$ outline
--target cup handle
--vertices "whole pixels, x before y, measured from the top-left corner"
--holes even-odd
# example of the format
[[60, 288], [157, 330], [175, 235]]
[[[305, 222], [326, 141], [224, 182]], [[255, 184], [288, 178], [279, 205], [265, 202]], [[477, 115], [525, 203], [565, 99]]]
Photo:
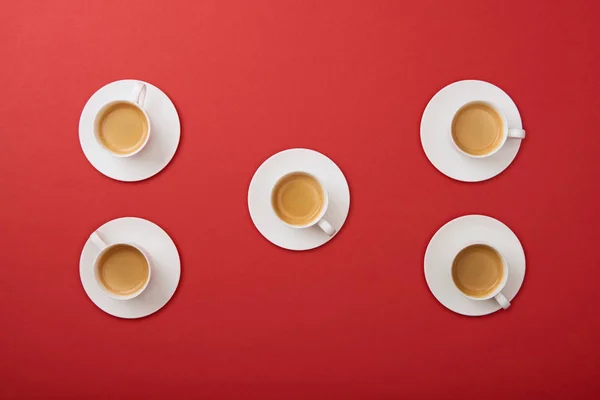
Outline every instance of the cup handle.
[[508, 129], [508, 137], [511, 138], [524, 139], [526, 135], [526, 134], [525, 130], [517, 128], [511, 128], [513, 129]]
[[505, 310], [509, 308], [511, 304], [504, 295], [500, 292], [494, 298], [499, 304]]
[[100, 249], [103, 249], [108, 246], [105, 241], [101, 238], [98, 232], [94, 232], [90, 235], [90, 239], [93, 244]]
[[317, 224], [324, 232], [330, 236], [333, 236], [336, 232], [336, 231], [330, 223], [326, 220], [322, 218]]
[[145, 101], [147, 89], [145, 84], [141, 83], [137, 83], [131, 93], [131, 101], [137, 104], [141, 107], [143, 107]]

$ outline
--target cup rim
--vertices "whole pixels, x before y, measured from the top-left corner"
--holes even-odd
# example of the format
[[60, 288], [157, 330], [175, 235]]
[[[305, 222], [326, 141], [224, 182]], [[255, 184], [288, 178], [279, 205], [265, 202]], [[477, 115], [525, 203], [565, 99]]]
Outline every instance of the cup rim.
[[[467, 156], [471, 158], [480, 159], [486, 158], [491, 156], [495, 154], [503, 148], [507, 141], [508, 137], [508, 128], [507, 119], [503, 112], [492, 102], [485, 100], [471, 100], [464, 103], [453, 113], [450, 123], [449, 133], [451, 142], [455, 148], [457, 150], [462, 154]], [[452, 133], [452, 129], [453, 123], [456, 117], [460, 110], [474, 103], [483, 103], [490, 107], [501, 117], [503, 124], [503, 138], [501, 143], [496, 149], [489, 153], [481, 155], [474, 155], [467, 152], [461, 149], [456, 142]]]
[[[103, 149], [113, 156], [121, 158], [125, 158], [130, 157], [139, 153], [147, 144], [149, 140], [151, 133], [151, 123], [150, 118], [146, 111], [138, 104], [130, 100], [124, 99], [115, 99], [117, 100], [112, 100], [102, 105], [95, 115], [93, 123], [93, 129], [94, 137], [98, 145]], [[146, 120], [148, 128], [148, 132], [144, 141], [139, 148], [134, 151], [130, 153], [124, 154], [117, 153], [106, 147], [99, 138], [98, 125], [100, 116], [102, 115], [107, 108], [118, 103], [124, 103], [135, 106], [139, 110], [142, 112]]]
[[[129, 242], [117, 242], [104, 247], [96, 257], [93, 266], [93, 270], [95, 282], [103, 294], [110, 298], [117, 300], [130, 300], [135, 298], [142, 294], [145, 291], [149, 284], [152, 276], [152, 267], [149, 255], [137, 244]], [[127, 245], [132, 247], [139, 251], [144, 257], [148, 265], [148, 278], [143, 286], [135, 292], [129, 295], [124, 296], [115, 294], [106, 289], [100, 282], [98, 275], [98, 264], [103, 254], [110, 249], [119, 245]]]
[[[329, 203], [329, 197], [327, 189], [323, 182], [319, 177], [312, 173], [305, 170], [294, 170], [284, 174], [277, 179], [272, 186], [270, 192], [269, 199], [271, 210], [277, 219], [283, 224], [289, 227], [297, 229], [301, 229], [308, 228], [315, 225], [323, 218], [325, 214], [328, 209]], [[323, 208], [319, 215], [313, 219], [310, 223], [303, 225], [293, 225], [286, 222], [281, 219], [277, 214], [274, 209], [272, 199], [274, 190], [279, 182], [289, 175], [296, 173], [302, 173], [306, 174], [310, 176], [318, 182], [325, 196], [325, 199]]]
[[[486, 300], [493, 299], [497, 295], [502, 292], [506, 285], [508, 280], [509, 272], [508, 264], [503, 254], [494, 246], [487, 242], [481, 241], [474, 241], [476, 242], [471, 242], [461, 247], [455, 254], [452, 258], [449, 271], [450, 275], [450, 279], [454, 288], [464, 297], [468, 299], [475, 300]], [[496, 289], [490, 294], [484, 297], [479, 297], [469, 296], [459, 289], [454, 280], [452, 276], [452, 268], [454, 264], [454, 261], [460, 252], [469, 247], [473, 246], [476, 245], [484, 245], [489, 247], [493, 249], [500, 257], [502, 261], [504, 275], [502, 281], [498, 285]]]

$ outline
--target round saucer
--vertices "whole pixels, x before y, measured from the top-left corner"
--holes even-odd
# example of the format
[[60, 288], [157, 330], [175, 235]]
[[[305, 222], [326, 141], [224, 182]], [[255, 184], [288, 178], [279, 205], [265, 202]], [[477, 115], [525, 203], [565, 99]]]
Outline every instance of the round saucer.
[[313, 174], [322, 180], [329, 195], [329, 206], [325, 216], [338, 233], [343, 226], [349, 212], [350, 200], [350, 194], [348, 184], [340, 168], [330, 159], [317, 151], [297, 148], [285, 150], [275, 154], [266, 160], [255, 173], [250, 184], [248, 194], [248, 205], [251, 218], [257, 229], [267, 240], [280, 247], [291, 250], [309, 250], [323, 245], [332, 238], [316, 226], [304, 229], [297, 229], [289, 227], [280, 222], [271, 208], [270, 198], [271, 190], [278, 178], [287, 173], [300, 170]]
[[451, 122], [455, 113], [461, 106], [470, 101], [477, 100], [488, 101], [498, 106], [506, 116], [510, 128], [522, 128], [521, 118], [516, 105], [506, 93], [496, 86], [487, 82], [476, 80], [465, 80], [453, 83], [440, 90], [429, 102], [422, 116], [420, 132], [422, 146], [426, 155], [432, 164], [441, 172], [447, 176], [456, 180], [468, 182], [476, 182], [489, 179], [499, 174], [509, 166], [516, 156], [520, 148], [521, 140], [515, 139], [508, 139], [505, 145], [495, 154], [489, 157], [477, 159], [466, 156], [458, 151], [451, 142], [449, 131]]
[[[79, 122], [79, 137], [81, 146], [88, 161], [101, 173], [113, 179], [127, 182], [143, 180], [153, 176], [166, 167], [175, 154], [180, 140], [180, 121], [174, 105], [165, 93], [153, 85], [146, 82], [134, 80], [120, 80], [106, 85], [93, 94], [84, 107]], [[140, 153], [130, 157], [116, 157], [110, 154], [98, 144], [94, 136], [94, 118], [102, 106], [109, 101], [128, 98], [136, 82], [144, 83], [147, 87], [144, 109], [150, 117], [152, 126], [152, 133], [147, 145]]]
[[154, 223], [143, 219], [131, 217], [124, 217], [107, 222], [95, 231], [107, 245], [119, 242], [129, 242], [141, 246], [149, 255], [152, 262], [152, 279], [144, 292], [134, 299], [123, 301], [110, 298], [103, 293], [97, 284], [94, 277], [94, 264], [96, 256], [100, 253], [100, 249], [88, 238], [84, 246], [80, 259], [80, 278], [85, 291], [94, 304], [107, 313], [117, 317], [126, 318], [139, 318], [147, 316], [161, 309], [171, 298], [177, 288], [180, 279], [181, 269], [179, 254], [174, 243], [167, 233]]
[[493, 299], [482, 301], [468, 299], [462, 295], [453, 283], [449, 269], [456, 254], [468, 244], [477, 241], [488, 243], [499, 250], [505, 256], [509, 269], [508, 282], [502, 292], [509, 301], [515, 297], [522, 285], [525, 274], [525, 256], [523, 248], [517, 236], [503, 223], [493, 218], [480, 215], [467, 215], [448, 222], [437, 231], [430, 241], [425, 253], [424, 264], [425, 278], [432, 293], [440, 303], [454, 312], [468, 316], [480, 316], [489, 314], [501, 309], [500, 305]]

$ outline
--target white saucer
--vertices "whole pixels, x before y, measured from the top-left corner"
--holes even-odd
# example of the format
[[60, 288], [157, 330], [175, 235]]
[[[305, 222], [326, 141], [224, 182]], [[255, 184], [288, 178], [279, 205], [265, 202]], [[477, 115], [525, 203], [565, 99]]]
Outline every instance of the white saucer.
[[[166, 167], [175, 154], [180, 140], [180, 121], [174, 105], [164, 92], [147, 82], [132, 80], [120, 80], [106, 85], [93, 94], [86, 104], [81, 115], [79, 125], [79, 135], [81, 146], [86, 157], [93, 166], [101, 173], [116, 180], [132, 182], [143, 180], [153, 176]], [[144, 107], [151, 120], [152, 128], [152, 133], [145, 148], [134, 156], [123, 158], [115, 157], [102, 148], [95, 139], [93, 129], [94, 118], [99, 109], [106, 103], [112, 100], [127, 99], [137, 81], [147, 85], [147, 92]]]
[[[482, 301], [468, 299], [461, 295], [458, 289], [454, 286], [449, 269], [454, 257], [458, 251], [474, 241], [480, 241], [488, 243], [499, 250], [505, 256], [509, 269], [509, 275], [507, 283], [502, 292], [510, 302], [515, 297], [522, 285], [525, 274], [525, 254], [519, 239], [508, 227], [501, 222], [493, 218], [480, 215], [469, 215], [454, 219], [439, 229], [432, 238], [426, 250], [424, 261], [425, 278], [430, 289], [439, 302], [449, 309], [457, 313], [469, 316], [478, 316], [490, 314], [501, 309], [500, 305], [493, 299]], [[515, 303], [511, 307], [519, 307], [518, 303]]]
[[325, 216], [338, 233], [342, 227], [348, 215], [350, 203], [350, 194], [348, 185], [343, 173], [335, 163], [324, 155], [316, 151], [307, 149], [288, 149], [273, 155], [260, 166], [254, 175], [250, 184], [248, 194], [248, 205], [251, 218], [256, 227], [263, 236], [277, 246], [291, 250], [309, 250], [323, 245], [332, 238], [316, 226], [304, 229], [296, 229], [286, 226], [280, 222], [271, 208], [270, 195], [272, 187], [278, 178], [285, 174], [299, 169], [313, 174], [322, 180], [329, 194], [329, 207]]
[[508, 139], [505, 145], [495, 155], [481, 159], [471, 158], [460, 153], [452, 144], [449, 132], [449, 126], [456, 111], [467, 102], [475, 100], [490, 101], [499, 107], [505, 114], [508, 121], [509, 128], [522, 128], [521, 118], [516, 105], [506, 93], [494, 85], [487, 82], [476, 80], [466, 80], [453, 83], [440, 90], [430, 101], [426, 107], [422, 117], [420, 133], [422, 146], [426, 155], [432, 164], [442, 173], [456, 180], [468, 182], [476, 182], [489, 179], [499, 174], [509, 166], [516, 156], [520, 148], [521, 140], [515, 139]]
[[80, 276], [82, 284], [88, 296], [100, 309], [113, 316], [131, 319], [145, 317], [159, 310], [171, 299], [179, 283], [181, 271], [180, 259], [176, 246], [167, 233], [154, 223], [143, 219], [131, 217], [126, 217], [109, 221], [95, 231], [108, 245], [119, 242], [129, 242], [141, 246], [149, 255], [152, 262], [152, 279], [144, 292], [134, 299], [123, 301], [111, 299], [102, 292], [95, 281], [93, 268], [95, 259], [101, 250], [88, 238], [84, 246], [80, 260]]

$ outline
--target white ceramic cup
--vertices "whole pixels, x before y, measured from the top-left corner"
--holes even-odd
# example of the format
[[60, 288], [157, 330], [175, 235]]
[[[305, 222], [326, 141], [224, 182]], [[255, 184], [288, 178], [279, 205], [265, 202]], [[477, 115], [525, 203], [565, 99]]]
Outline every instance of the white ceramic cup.
[[[95, 259], [94, 264], [94, 277], [97, 284], [105, 296], [117, 300], [130, 300], [139, 296], [147, 288], [152, 276], [152, 266], [150, 258], [146, 252], [136, 244], [121, 242], [108, 245], [100, 236], [96, 231], [90, 236], [90, 240], [101, 250]], [[110, 249], [118, 245], [127, 245], [135, 248], [143, 255], [148, 265], [148, 278], [144, 286], [134, 293], [124, 296], [116, 294], [107, 290], [101, 282], [99, 275], [99, 262], [102, 256]]]
[[[497, 153], [506, 143], [509, 138], [521, 140], [525, 138], [526, 134], [525, 130], [518, 128], [508, 128], [508, 122], [506, 117], [499, 107], [495, 106], [494, 104], [487, 101], [479, 100], [474, 100], [466, 103], [457, 109], [453, 116], [448, 130], [450, 137], [450, 139], [455, 148], [461, 153], [469, 157], [476, 158], [484, 158], [489, 157]], [[479, 155], [470, 154], [461, 149], [455, 141], [452, 132], [452, 128], [453, 122], [459, 111], [474, 103], [483, 103], [495, 111], [499, 115], [502, 120], [503, 131], [502, 134], [502, 141], [500, 145], [490, 153]]]
[[[511, 304], [504, 295], [502, 291], [506, 285], [508, 279], [509, 271], [508, 265], [505, 258], [499, 250], [487, 243], [481, 242], [473, 242], [461, 248], [452, 259], [452, 263], [450, 265], [450, 279], [459, 293], [469, 299], [479, 301], [485, 301], [493, 298], [504, 309], [509, 308]], [[503, 277], [501, 282], [499, 283], [494, 291], [485, 297], [475, 297], [467, 295], [457, 287], [452, 277], [452, 267], [456, 258], [461, 251], [473, 245], [484, 245], [491, 248], [500, 256], [503, 266]]]
[[336, 232], [335, 228], [325, 219], [323, 218], [329, 206], [329, 198], [327, 190], [325, 186], [321, 180], [313, 174], [303, 171], [298, 170], [287, 173], [280, 177], [274, 184], [270, 193], [270, 202], [273, 197], [273, 192], [280, 181], [289, 175], [298, 173], [302, 173], [310, 176], [318, 182], [324, 194], [324, 204], [322, 209], [318, 216], [313, 219], [310, 223], [303, 225], [292, 225], [287, 223], [280, 218], [275, 211], [271, 202], [271, 207], [273, 212], [280, 222], [289, 227], [296, 229], [305, 229], [317, 225], [329, 236], [333, 236]]
[[[147, 144], [151, 134], [151, 122], [147, 113], [143, 108], [146, 96], [147, 89], [145, 84], [137, 82], [128, 99], [113, 100], [103, 105], [96, 114], [94, 121], [94, 135], [98, 144], [104, 149], [114, 156], [123, 158], [132, 156], [140, 152]], [[125, 154], [115, 153], [104, 145], [99, 136], [99, 122], [105, 111], [110, 107], [119, 103], [125, 103], [134, 106], [142, 112], [146, 120], [148, 128], [148, 133], [145, 140], [139, 148], [132, 152]]]

